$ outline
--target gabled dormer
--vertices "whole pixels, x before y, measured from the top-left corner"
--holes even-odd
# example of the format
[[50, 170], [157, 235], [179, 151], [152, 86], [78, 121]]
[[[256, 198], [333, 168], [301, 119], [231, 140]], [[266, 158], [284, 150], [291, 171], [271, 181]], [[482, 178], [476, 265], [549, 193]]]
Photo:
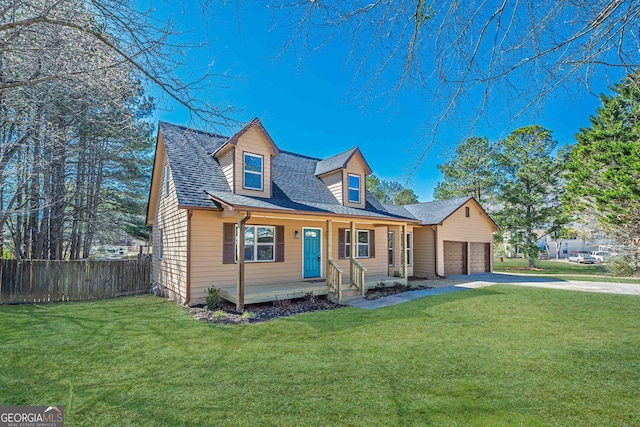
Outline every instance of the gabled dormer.
[[212, 154], [220, 164], [231, 189], [236, 194], [258, 197], [270, 198], [272, 194], [272, 185], [271, 174], [273, 157], [279, 154], [279, 150], [261, 123], [259, 119], [254, 118]]
[[366, 176], [372, 173], [370, 168], [358, 147], [356, 147], [345, 152], [323, 160], [317, 163], [316, 168], [315, 175], [322, 180], [339, 202], [344, 206], [364, 209], [366, 204]]

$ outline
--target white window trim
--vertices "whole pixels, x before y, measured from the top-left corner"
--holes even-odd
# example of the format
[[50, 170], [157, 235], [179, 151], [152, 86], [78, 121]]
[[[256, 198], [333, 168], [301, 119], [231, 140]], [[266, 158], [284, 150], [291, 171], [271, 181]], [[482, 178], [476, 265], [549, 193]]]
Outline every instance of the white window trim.
[[[254, 247], [253, 260], [247, 260], [245, 259], [244, 263], [260, 263], [275, 262], [276, 256], [275, 252], [276, 250], [276, 227], [268, 225], [245, 225], [245, 231], [250, 228], [254, 228], [254, 243], [252, 246]], [[260, 243], [259, 246], [273, 246], [272, 254], [274, 259], [268, 260], [257, 260], [258, 253], [257, 230], [259, 228], [268, 228], [272, 229], [273, 235], [273, 243]], [[237, 263], [238, 251], [238, 241], [239, 235], [238, 231], [238, 227], [236, 224], [236, 251], [235, 249], [236, 257], [236, 261]], [[246, 243], [245, 248], [246, 250]]]
[[163, 230], [161, 229], [159, 229], [158, 244], [158, 259], [161, 260], [163, 259]]
[[389, 251], [392, 255], [391, 257], [392, 263], [388, 264], [388, 266], [393, 267], [395, 264], [395, 232], [393, 231], [389, 231], [388, 234], [388, 258], [389, 256]]
[[[358, 242], [357, 241], [356, 246], [355, 258], [365, 259], [370, 258], [370, 230], [361, 230], [357, 229], [356, 232], [356, 237], [359, 232], [366, 232], [368, 237], [367, 238], [367, 244]], [[350, 241], [350, 229], [345, 229], [345, 258], [350, 259], [351, 244]], [[367, 246], [367, 256], [363, 257], [359, 256], [359, 251], [357, 250], [359, 246]], [[349, 248], [349, 256], [347, 256], [347, 248]], [[349, 233], [349, 239], [347, 239], [347, 233]]]
[[[264, 162], [264, 156], [245, 152], [243, 154], [243, 188], [245, 189], [259, 191], [263, 191], [264, 186], [263, 184]], [[260, 159], [261, 165], [261, 172], [250, 171], [246, 169], [246, 158], [247, 156], [256, 158]], [[248, 173], [254, 175], [258, 175], [260, 178], [260, 188], [251, 187], [247, 186], [246, 181], [246, 174]]]
[[413, 243], [412, 233], [413, 232], [407, 232], [406, 235], [405, 246], [407, 261], [407, 266], [412, 266]]
[[[349, 203], [361, 203], [361, 176], [356, 174], [348, 174], [347, 181], [347, 199]], [[358, 179], [358, 186], [357, 188], [353, 187], [350, 186], [349, 179], [351, 177], [359, 178]], [[353, 200], [351, 199], [350, 194], [351, 190], [357, 190], [358, 198], [357, 200]]]
[[164, 168], [164, 191], [163, 189], [164, 196], [167, 196], [169, 193], [169, 174], [170, 170], [169, 168], [169, 164], [166, 164]]

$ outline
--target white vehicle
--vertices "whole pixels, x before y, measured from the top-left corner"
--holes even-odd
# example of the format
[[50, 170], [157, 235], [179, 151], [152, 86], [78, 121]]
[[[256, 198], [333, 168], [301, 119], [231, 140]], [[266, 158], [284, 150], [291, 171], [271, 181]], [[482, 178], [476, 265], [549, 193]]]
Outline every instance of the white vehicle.
[[591, 256], [599, 263], [605, 262], [609, 257], [610, 256], [609, 252], [605, 251], [593, 251], [592, 253], [591, 251]]
[[595, 258], [592, 257], [588, 251], [573, 251], [571, 255], [572, 256], [567, 257], [569, 262], [574, 262], [586, 264], [592, 264], [596, 262]]

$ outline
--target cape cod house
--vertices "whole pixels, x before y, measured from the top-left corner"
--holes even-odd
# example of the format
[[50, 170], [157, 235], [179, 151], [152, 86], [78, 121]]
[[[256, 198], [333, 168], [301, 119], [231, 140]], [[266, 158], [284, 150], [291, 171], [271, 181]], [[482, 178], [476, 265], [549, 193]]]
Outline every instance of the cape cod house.
[[301, 297], [311, 292], [342, 302], [353, 293], [359, 295], [379, 283], [406, 283], [408, 276], [435, 277], [492, 270], [492, 235], [498, 228], [476, 200], [470, 197], [404, 206], [381, 205], [366, 189], [365, 179], [372, 172], [361, 151], [356, 147], [324, 160], [281, 150], [258, 119], [254, 119], [233, 136], [227, 137], [161, 122], [159, 126], [146, 223], [153, 226], [153, 280], [170, 298], [187, 305], [204, 302], [208, 288], [215, 287], [223, 298], [235, 303], [240, 308], [246, 304]]

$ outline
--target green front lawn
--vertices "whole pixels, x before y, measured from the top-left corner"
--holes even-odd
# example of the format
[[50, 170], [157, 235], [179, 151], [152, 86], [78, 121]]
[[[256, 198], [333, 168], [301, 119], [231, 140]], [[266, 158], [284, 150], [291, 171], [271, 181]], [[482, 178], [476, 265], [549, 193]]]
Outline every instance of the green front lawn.
[[518, 258], [514, 259], [504, 258], [502, 263], [497, 256], [494, 260], [494, 272], [521, 274], [542, 275], [555, 277], [567, 280], [597, 281], [606, 282], [633, 283], [640, 283], [640, 279], [636, 278], [622, 277], [616, 277], [611, 275], [607, 270], [605, 264], [581, 264], [565, 261], [567, 260], [536, 260], [536, 270], [528, 270], [528, 259]]
[[68, 426], [161, 425], [321, 425], [492, 425], [635, 425], [640, 418], [640, 297], [501, 286], [437, 296], [372, 311], [350, 308], [307, 314], [255, 325], [218, 326], [195, 320], [181, 307], [156, 297], [147, 296], [83, 303], [0, 307], [0, 405], [63, 405]]

